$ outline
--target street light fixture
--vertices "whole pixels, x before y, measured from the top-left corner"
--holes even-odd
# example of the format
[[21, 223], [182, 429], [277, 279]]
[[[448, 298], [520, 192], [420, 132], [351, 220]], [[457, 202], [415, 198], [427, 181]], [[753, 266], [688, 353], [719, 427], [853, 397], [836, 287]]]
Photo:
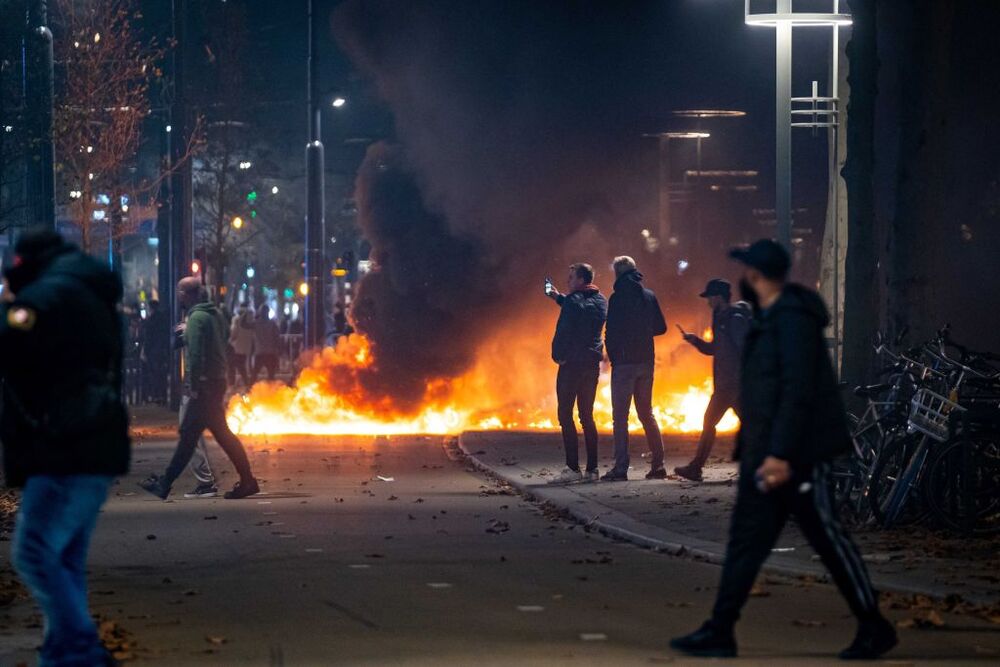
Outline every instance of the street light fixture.
[[701, 141], [711, 137], [709, 132], [695, 131], [676, 131], [644, 134], [643, 137], [658, 139], [659, 151], [659, 206], [658, 237], [662, 243], [672, 244], [672, 236], [670, 208], [669, 157], [669, 141], [674, 140], [697, 140], [698, 169], [700, 173]]
[[340, 96], [336, 96], [332, 101], [332, 106], [339, 109], [345, 106], [347, 102], [346, 98]]
[[232, 227], [237, 230], [241, 229], [243, 227], [244, 223], [243, 219], [239, 216], [235, 216], [232, 221]]
[[711, 118], [734, 118], [746, 116], [746, 112], [738, 110], [714, 109], [692, 109], [688, 110], [676, 110], [671, 113], [676, 116], [681, 117], [702, 119]]
[[793, 12], [791, 0], [777, 0], [774, 13], [752, 13], [750, 0], [745, 0], [745, 24], [751, 26], [763, 26], [776, 28], [776, 191], [775, 204], [778, 241], [789, 249], [791, 240], [791, 136], [792, 100], [791, 89], [792, 55], [792, 32], [794, 27], [831, 27], [833, 34], [833, 98], [836, 99], [837, 61], [839, 46], [839, 27], [852, 24], [851, 15], [840, 13], [840, 0], [832, 0], [832, 12]]

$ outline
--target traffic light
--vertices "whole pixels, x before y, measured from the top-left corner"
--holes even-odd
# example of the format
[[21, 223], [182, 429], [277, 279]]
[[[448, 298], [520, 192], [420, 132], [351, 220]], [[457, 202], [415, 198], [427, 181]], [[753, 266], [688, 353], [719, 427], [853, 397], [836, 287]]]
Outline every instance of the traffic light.
[[258, 195], [256, 190], [251, 190], [246, 196], [247, 202], [252, 205], [256, 202]]

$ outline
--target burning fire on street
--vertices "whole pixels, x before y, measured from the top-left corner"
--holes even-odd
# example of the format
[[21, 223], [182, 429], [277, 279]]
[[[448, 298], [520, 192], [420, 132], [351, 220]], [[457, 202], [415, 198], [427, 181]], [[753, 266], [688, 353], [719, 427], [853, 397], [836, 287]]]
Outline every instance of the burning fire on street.
[[[484, 349], [474, 369], [459, 378], [429, 382], [423, 403], [415, 413], [397, 411], [387, 400], [374, 398], [364, 389], [364, 375], [375, 370], [375, 357], [365, 336], [353, 335], [313, 356], [292, 385], [264, 382], [256, 384], [248, 394], [232, 397], [227, 416], [233, 430], [244, 435], [347, 435], [444, 434], [470, 430], [513, 430], [550, 431], [558, 429], [554, 391], [555, 366], [543, 358], [531, 358], [519, 364], [512, 362], [516, 355], [496, 355]], [[711, 378], [703, 359], [693, 358], [698, 370], [691, 369], [692, 357], [685, 357], [688, 372], [681, 374], [667, 362], [660, 366], [654, 391], [654, 412], [663, 432], [680, 434], [700, 432], [703, 414], [711, 394]], [[603, 372], [595, 405], [595, 416], [599, 429], [606, 431], [613, 429], [609, 377]], [[735, 431], [739, 420], [730, 410], [719, 425], [720, 432]], [[642, 429], [633, 411], [630, 418], [630, 430]]]

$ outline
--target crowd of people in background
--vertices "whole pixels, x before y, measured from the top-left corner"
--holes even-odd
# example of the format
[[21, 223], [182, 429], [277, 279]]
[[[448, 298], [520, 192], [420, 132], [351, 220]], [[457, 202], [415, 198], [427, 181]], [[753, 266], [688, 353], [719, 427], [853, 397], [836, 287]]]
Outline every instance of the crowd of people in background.
[[[242, 302], [235, 304], [235, 313], [223, 303], [218, 306], [229, 325], [227, 381], [232, 388], [247, 390], [260, 379], [272, 380], [291, 377], [298, 358], [302, 351], [303, 322], [298, 313], [276, 316], [271, 306], [265, 302], [255, 306]], [[170, 342], [171, 314], [155, 297], [144, 304], [137, 303], [123, 309], [127, 325], [123, 374], [123, 392], [128, 404], [165, 404], [168, 399], [169, 378], [174, 357]], [[344, 328], [348, 327], [344, 310], [339, 310]], [[334, 320], [339, 316], [335, 311]]]

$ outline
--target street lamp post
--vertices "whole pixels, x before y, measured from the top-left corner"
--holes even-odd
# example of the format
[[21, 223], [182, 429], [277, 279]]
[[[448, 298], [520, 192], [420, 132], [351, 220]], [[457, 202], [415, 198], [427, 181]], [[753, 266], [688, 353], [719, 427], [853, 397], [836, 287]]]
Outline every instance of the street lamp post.
[[[828, 13], [805, 13], [792, 11], [792, 0], [777, 0], [775, 14], [751, 13], [750, 0], [745, 0], [745, 21], [747, 25], [769, 26], [777, 29], [776, 64], [776, 216], [778, 241], [790, 249], [792, 228], [791, 211], [791, 171], [790, 156], [792, 127], [825, 128], [831, 132], [833, 156], [830, 161], [828, 191], [832, 197], [833, 213], [833, 329], [832, 352], [834, 367], [839, 371], [841, 339], [840, 271], [839, 225], [837, 183], [839, 112], [839, 28], [852, 24], [851, 15], [840, 13], [840, 0], [832, 0], [832, 11]], [[813, 82], [812, 97], [791, 97], [791, 40], [793, 27], [830, 27], [832, 31], [832, 57], [830, 97], [819, 97], [817, 82]], [[792, 109], [793, 103], [810, 105], [804, 109]]]
[[[696, 169], [695, 202], [694, 215], [696, 231], [694, 247], [696, 254], [700, 255], [703, 243], [703, 217], [704, 195], [702, 177], [702, 138], [698, 138], [696, 146]], [[685, 118], [692, 118], [696, 120], [695, 133], [700, 133], [702, 128], [702, 122], [707, 119], [731, 119], [744, 117], [747, 113], [739, 110], [723, 109], [686, 109], [672, 111], [674, 116]]]
[[774, 13], [752, 13], [750, 0], [745, 0], [745, 24], [752, 26], [765, 26], [776, 28], [776, 142], [775, 205], [777, 228], [776, 232], [778, 241], [787, 248], [791, 247], [792, 222], [791, 217], [791, 138], [792, 98], [791, 94], [792, 50], [792, 33], [794, 27], [812, 27], [823, 26], [832, 27], [836, 36], [839, 26], [851, 24], [851, 16], [839, 13], [839, 0], [833, 0], [833, 11], [828, 13], [804, 12], [793, 12], [791, 0], [777, 0]]
[[658, 236], [661, 246], [665, 243], [669, 244], [673, 234], [670, 201], [671, 196], [670, 181], [670, 170], [669, 141], [674, 140], [697, 140], [699, 161], [698, 168], [700, 172], [700, 149], [702, 140], [710, 137], [710, 133], [697, 131], [680, 131], [678, 132], [662, 132], [642, 135], [646, 138], [657, 138], [659, 153], [659, 205]]
[[305, 348], [322, 346], [325, 332], [324, 283], [325, 264], [323, 256], [325, 235], [323, 170], [324, 166], [324, 149], [321, 139], [321, 117], [320, 100], [317, 91], [317, 26], [313, 0], [307, 0], [308, 24], [308, 96], [309, 142], [306, 148], [306, 196], [307, 204], [305, 241], [306, 274], [305, 315]]
[[29, 224], [55, 228], [55, 196], [53, 118], [54, 79], [53, 72], [53, 36], [47, 25], [48, 19], [47, 3], [43, 0], [31, 0], [28, 4], [28, 29], [24, 41], [27, 59], [25, 87], [28, 122], [31, 127], [27, 185], [28, 189]]

